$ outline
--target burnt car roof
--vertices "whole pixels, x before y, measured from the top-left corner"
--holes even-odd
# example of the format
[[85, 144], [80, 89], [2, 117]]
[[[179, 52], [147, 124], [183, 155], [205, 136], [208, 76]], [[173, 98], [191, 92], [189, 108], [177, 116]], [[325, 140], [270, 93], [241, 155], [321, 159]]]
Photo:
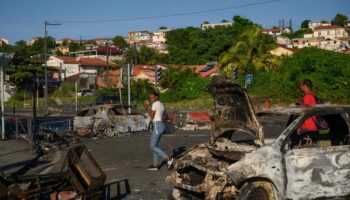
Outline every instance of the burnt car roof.
[[85, 108], [80, 111], [92, 109], [105, 108], [121, 107], [134, 108], [134, 107], [123, 104], [105, 104], [101, 105], [98, 105]]
[[213, 116], [212, 133], [212, 139], [216, 140], [216, 139], [222, 135], [227, 131], [234, 130], [241, 130], [249, 133], [253, 135], [263, 144], [263, 140], [264, 138], [262, 128], [259, 123], [255, 115], [255, 112], [252, 105], [249, 97], [246, 90], [239, 85], [230, 80], [226, 79], [218, 78], [209, 84], [206, 90], [211, 94], [214, 100], [214, 107], [212, 111]]
[[273, 107], [269, 109], [263, 110], [261, 110], [256, 113], [258, 116], [271, 114], [282, 115], [300, 115], [304, 113], [315, 112], [325, 112], [330, 111], [335, 112], [333, 111], [346, 112], [350, 112], [350, 106], [340, 105], [316, 104], [318, 105], [308, 106], [300, 106], [280, 107]]

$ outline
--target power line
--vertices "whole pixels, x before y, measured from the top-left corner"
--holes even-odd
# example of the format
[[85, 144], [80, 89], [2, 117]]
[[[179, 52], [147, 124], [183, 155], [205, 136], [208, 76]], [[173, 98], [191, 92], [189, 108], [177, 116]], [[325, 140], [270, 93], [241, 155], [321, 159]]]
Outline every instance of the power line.
[[223, 8], [212, 9], [196, 11], [180, 13], [172, 14], [157, 16], [139, 17], [135, 18], [131, 18], [111, 19], [91, 20], [72, 20], [62, 21], [58, 21], [56, 22], [63, 23], [95, 23], [114, 22], [119, 22], [134, 21], [143, 20], [156, 19], [168, 17], [184, 16], [189, 15], [199, 14], [213, 12], [221, 11], [225, 10], [229, 10], [237, 8], [249, 7], [254, 6], [272, 3], [275, 2], [280, 1], [282, 0], [267, 0], [269, 1], [264, 1], [260, 2], [250, 3], [234, 6], [227, 7]]

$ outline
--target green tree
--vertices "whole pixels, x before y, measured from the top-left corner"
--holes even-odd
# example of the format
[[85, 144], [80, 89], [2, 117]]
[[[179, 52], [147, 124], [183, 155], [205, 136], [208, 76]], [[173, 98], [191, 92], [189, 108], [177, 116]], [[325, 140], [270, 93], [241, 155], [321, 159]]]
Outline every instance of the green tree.
[[332, 24], [337, 25], [344, 27], [346, 24], [348, 20], [348, 17], [346, 15], [338, 13], [333, 19], [332, 22]]
[[294, 32], [287, 33], [283, 33], [282, 36], [285, 36], [291, 39], [298, 38], [303, 38], [304, 36], [304, 34], [310, 34], [314, 32], [310, 29], [300, 29]]
[[83, 50], [85, 50], [85, 46], [83, 45], [78, 44], [73, 42], [69, 42], [68, 45], [70, 53], [71, 52], [75, 52]]
[[311, 20], [304, 20], [301, 24], [301, 28], [305, 29], [309, 29], [309, 22], [311, 22]]
[[120, 36], [116, 36], [111, 40], [113, 41], [113, 45], [119, 48], [120, 49], [124, 49], [128, 47], [129, 46], [125, 40], [124, 37]]
[[264, 34], [257, 28], [253, 26], [248, 26], [238, 37], [235, 41], [230, 49], [220, 55], [219, 62], [221, 66], [223, 74], [230, 75], [233, 68], [237, 68], [240, 73], [244, 73], [248, 72], [252, 70], [259, 69], [265, 71], [270, 71], [275, 62], [276, 58], [269, 53], [269, 51], [275, 48], [275, 43], [271, 36]]
[[[45, 38], [38, 38], [30, 47], [30, 52], [31, 50], [33, 54], [44, 54], [45, 42]], [[56, 47], [56, 43], [54, 38], [50, 36], [48, 36], [46, 42], [47, 40], [47, 51], [48, 53], [52, 52], [55, 48]]]
[[155, 90], [152, 84], [147, 80], [133, 80], [131, 86], [131, 96], [137, 100], [143, 100], [148, 99], [149, 93]]
[[147, 46], [144, 45], [140, 47], [140, 53], [139, 51], [140, 56], [140, 60], [139, 63], [146, 64], [157, 64], [157, 62], [154, 58], [155, 54], [157, 54], [156, 50], [152, 48], [147, 47]]
[[161, 30], [168, 29], [166, 26], [161, 26], [157, 29]]
[[295, 53], [293, 57], [288, 57], [284, 58], [280, 74], [276, 74], [276, 81], [280, 83], [276, 85], [275, 92], [278, 97], [282, 98], [296, 99], [301, 97], [297, 87], [300, 81], [306, 78], [311, 79], [313, 82], [315, 92], [318, 98], [335, 103], [350, 103], [350, 97], [350, 55], [337, 53], [316, 48], [305, 48]]
[[[39, 79], [43, 79], [44, 75], [44, 68], [43, 66], [44, 60], [41, 55], [43, 54], [43, 39], [38, 39], [33, 46], [27, 46], [25, 41], [22, 40], [15, 43], [14, 50], [15, 54], [11, 64], [7, 69], [6, 73], [10, 75], [10, 81], [17, 86], [18, 89], [26, 89], [31, 83], [34, 76], [38, 77]], [[50, 42], [48, 46], [49, 46], [48, 50], [54, 47], [54, 43]], [[48, 41], [52, 41], [51, 39]]]
[[191, 47], [191, 39], [190, 39], [192, 32], [201, 31], [199, 28], [189, 27], [185, 28], [177, 29], [170, 30], [172, 31], [167, 32], [166, 36], [167, 40], [166, 43], [168, 47], [170, 62], [174, 63], [175, 64], [186, 64], [190, 62], [192, 48]]

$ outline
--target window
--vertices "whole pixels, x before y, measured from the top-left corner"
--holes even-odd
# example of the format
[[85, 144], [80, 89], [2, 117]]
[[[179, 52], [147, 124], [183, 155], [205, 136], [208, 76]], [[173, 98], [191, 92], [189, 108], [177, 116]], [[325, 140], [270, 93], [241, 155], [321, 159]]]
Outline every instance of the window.
[[[346, 122], [346, 118], [345, 114], [328, 114], [326, 115], [318, 115], [312, 118], [318, 130], [316, 131], [303, 131], [299, 129], [295, 130], [290, 136], [289, 141], [288, 140], [285, 150], [293, 149], [305, 148], [320, 147], [335, 146], [344, 145], [350, 145], [349, 136], [349, 128]], [[301, 125], [307, 120], [311, 118], [309, 118], [300, 123]], [[297, 117], [295, 116], [289, 121], [292, 121]]]

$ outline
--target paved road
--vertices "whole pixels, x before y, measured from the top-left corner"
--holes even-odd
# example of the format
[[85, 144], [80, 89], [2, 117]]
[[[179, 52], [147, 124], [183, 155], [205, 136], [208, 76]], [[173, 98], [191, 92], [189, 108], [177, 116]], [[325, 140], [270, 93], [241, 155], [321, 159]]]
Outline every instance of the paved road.
[[[112, 193], [114, 193], [117, 185], [119, 184], [119, 193], [118, 198], [129, 199], [167, 199], [171, 191], [171, 185], [165, 182], [165, 177], [170, 173], [165, 166], [158, 171], [146, 171], [146, 167], [152, 163], [152, 155], [149, 146], [150, 133], [134, 133], [129, 136], [109, 138], [107, 139], [85, 139], [80, 142], [86, 145], [103, 170], [107, 175], [107, 182], [113, 183]], [[163, 136], [160, 143], [160, 147], [170, 154], [181, 151], [196, 144], [208, 142], [211, 133], [209, 131], [178, 131], [172, 134]], [[29, 153], [29, 145], [22, 140], [9, 140], [7, 141], [0, 141], [0, 168], [12, 163], [21, 161], [35, 157]], [[270, 119], [264, 118], [260, 120], [264, 126], [265, 133], [266, 138], [274, 138], [278, 136], [284, 125], [284, 120], [279, 119], [275, 119], [273, 124]], [[50, 167], [50, 172], [54, 172], [60, 169], [63, 160], [65, 156], [66, 150], [63, 150], [51, 155], [52, 160], [57, 160], [55, 167]], [[35, 170], [31, 173], [40, 173]], [[115, 194], [110, 195], [115, 196]]]

